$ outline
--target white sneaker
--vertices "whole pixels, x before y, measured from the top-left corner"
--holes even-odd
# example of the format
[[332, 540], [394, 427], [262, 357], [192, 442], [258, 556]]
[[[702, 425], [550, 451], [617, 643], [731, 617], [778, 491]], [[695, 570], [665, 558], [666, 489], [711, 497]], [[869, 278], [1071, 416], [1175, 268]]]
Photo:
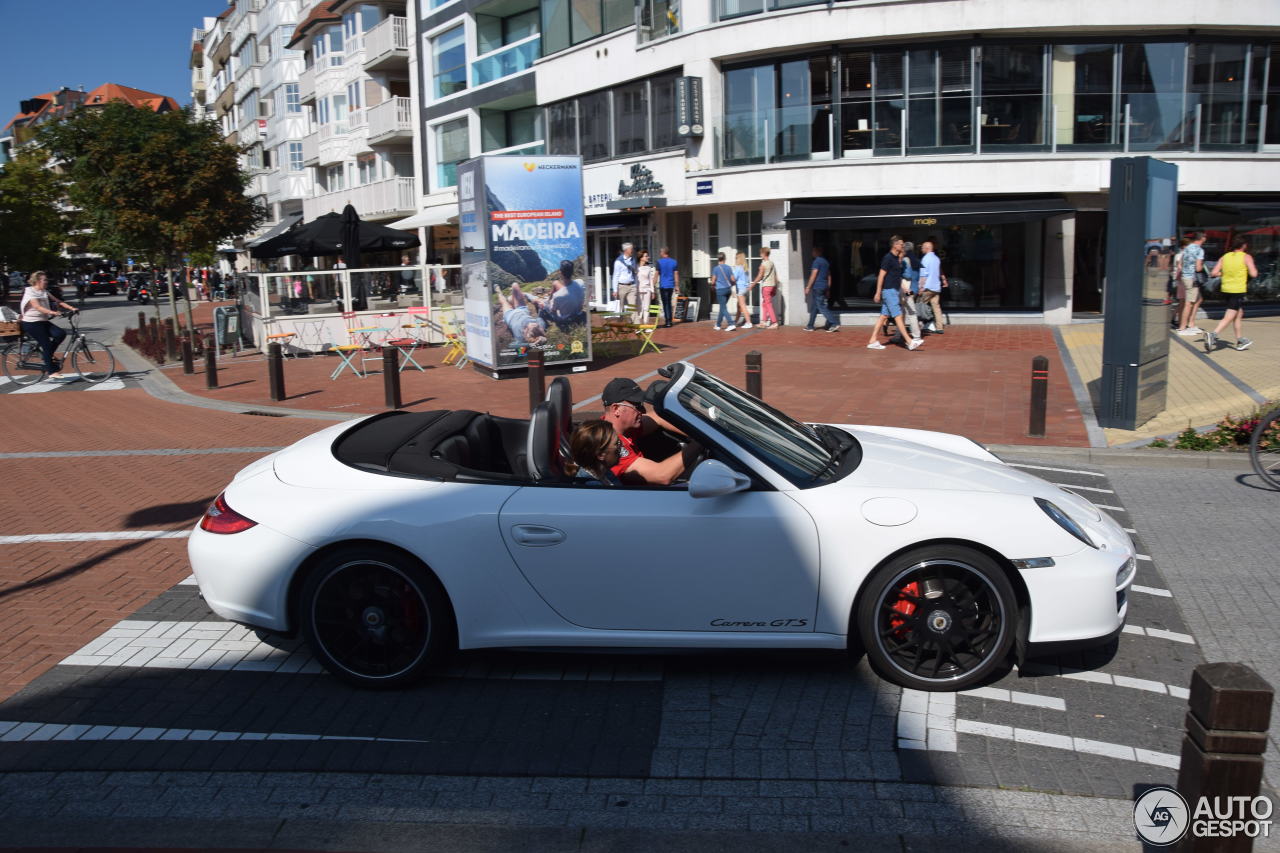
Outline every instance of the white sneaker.
[[922, 340], [917, 338], [918, 339], [912, 339], [908, 345], [908, 350], [915, 350], [922, 346], [923, 342]]
[[936, 332], [937, 330], [935, 322], [932, 321], [927, 324], [926, 330], [932, 332]]
[[731, 324], [723, 329], [723, 331], [734, 331], [738, 328], [736, 326]]
[[739, 328], [749, 329], [753, 327], [753, 325], [749, 320], [740, 325]]
[[1201, 330], [1193, 327], [1191, 327], [1184, 329], [1176, 330], [1176, 334], [1183, 336], [1193, 336], [1201, 333]]
[[877, 341], [873, 341], [867, 345], [867, 349], [878, 350], [883, 350], [887, 348], [882, 344]]

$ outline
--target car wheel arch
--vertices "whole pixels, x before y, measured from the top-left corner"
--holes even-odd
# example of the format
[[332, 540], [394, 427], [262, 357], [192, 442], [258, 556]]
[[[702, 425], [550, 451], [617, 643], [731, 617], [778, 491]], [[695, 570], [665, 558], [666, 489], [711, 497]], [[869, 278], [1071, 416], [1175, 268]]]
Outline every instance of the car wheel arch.
[[887, 554], [866, 572], [849, 606], [848, 625], [846, 631], [846, 641], [849, 648], [854, 650], [859, 644], [859, 634], [856, 622], [859, 605], [871, 581], [884, 566], [905, 554], [922, 548], [954, 546], [970, 548], [991, 558], [1007, 577], [1014, 591], [1018, 608], [1017, 621], [1017, 635], [1021, 640], [1018, 651], [1021, 658], [1021, 645], [1025, 643], [1026, 628], [1029, 624], [1030, 604], [1029, 593], [1020, 574], [1005, 556], [986, 544], [961, 538], [941, 538], [914, 542]]
[[330, 555], [343, 549], [365, 547], [378, 550], [392, 552], [423, 569], [431, 582], [435, 584], [447, 608], [448, 622], [446, 636], [450, 647], [456, 650], [458, 643], [457, 619], [453, 603], [447, 589], [432, 568], [418, 556], [397, 545], [374, 539], [347, 539], [333, 542], [320, 547], [300, 563], [290, 579], [286, 596], [286, 608], [287, 630], [290, 635], [297, 634], [300, 628], [299, 610], [301, 593], [311, 572]]

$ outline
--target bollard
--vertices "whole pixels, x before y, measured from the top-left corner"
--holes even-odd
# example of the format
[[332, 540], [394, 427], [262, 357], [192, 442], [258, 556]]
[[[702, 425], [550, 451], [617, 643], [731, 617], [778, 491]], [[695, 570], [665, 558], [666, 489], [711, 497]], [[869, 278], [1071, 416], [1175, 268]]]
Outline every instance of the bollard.
[[144, 311], [138, 311], [138, 329], [140, 340], [145, 341], [147, 338], [147, 319]]
[[160, 333], [159, 320], [155, 317], [151, 317], [148, 323], [149, 332], [148, 339], [153, 343], [158, 344], [163, 340]]
[[268, 353], [267, 358], [270, 400], [279, 402], [285, 399], [285, 391], [282, 346], [276, 342], [268, 345]]
[[184, 336], [181, 342], [181, 351], [183, 367], [183, 373], [186, 375], [194, 375], [193, 352], [193, 348], [190, 339]]
[[527, 364], [528, 368], [530, 407], [530, 413], [545, 399], [545, 388], [544, 355], [541, 349], [531, 348], [528, 354]]
[[162, 333], [165, 356], [168, 361], [176, 360], [177, 356], [177, 350], [176, 337], [173, 325], [166, 321], [162, 327]]
[[385, 405], [392, 409], [398, 409], [402, 407], [402, 402], [399, 365], [399, 350], [394, 347], [388, 346], [383, 348], [383, 368], [385, 399]]
[[217, 367], [217, 349], [212, 336], [206, 336], [204, 342], [204, 351], [206, 386], [207, 391], [218, 388]]
[[1246, 832], [1237, 832], [1230, 837], [1196, 836], [1195, 828], [1197, 806], [1216, 812], [1209, 819], [1218, 819], [1230, 809], [1230, 820], [1250, 821], [1256, 818], [1249, 805], [1260, 793], [1269, 721], [1274, 692], [1272, 687], [1248, 666], [1238, 663], [1213, 663], [1197, 665], [1193, 673], [1176, 791], [1186, 800], [1190, 828], [1177, 849], [1184, 852], [1221, 851], [1228, 853], [1253, 850], [1252, 838]]
[[1045, 438], [1048, 377], [1048, 359], [1043, 356], [1036, 356], [1032, 361], [1031, 380], [1030, 422], [1027, 435], [1030, 437]]
[[763, 400], [762, 389], [762, 353], [754, 350], [746, 354], [746, 392], [759, 399]]

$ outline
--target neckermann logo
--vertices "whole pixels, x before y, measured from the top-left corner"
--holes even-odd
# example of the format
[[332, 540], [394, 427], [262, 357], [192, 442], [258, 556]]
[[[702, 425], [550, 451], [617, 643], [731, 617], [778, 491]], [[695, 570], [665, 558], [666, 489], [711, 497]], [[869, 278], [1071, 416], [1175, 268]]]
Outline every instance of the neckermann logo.
[[574, 170], [578, 168], [576, 164], [541, 164], [529, 162], [524, 162], [524, 167], [527, 171], [531, 172], [535, 170]]

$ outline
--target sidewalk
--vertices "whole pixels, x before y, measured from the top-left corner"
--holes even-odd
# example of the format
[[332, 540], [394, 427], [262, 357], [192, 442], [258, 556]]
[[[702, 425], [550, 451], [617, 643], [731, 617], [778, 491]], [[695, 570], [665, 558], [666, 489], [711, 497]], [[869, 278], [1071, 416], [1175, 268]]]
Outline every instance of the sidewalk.
[[[1203, 351], [1202, 338], [1170, 336], [1167, 410], [1135, 430], [1101, 429], [1095, 421], [1101, 390], [1103, 323], [1082, 322], [1063, 327], [954, 325], [945, 336], [928, 336], [925, 347], [913, 353], [893, 345], [883, 352], [865, 349], [867, 329], [848, 325], [838, 333], [806, 333], [797, 327], [716, 332], [707, 322], [680, 324], [654, 334], [663, 352], [637, 355], [639, 340], [597, 344], [591, 368], [582, 374], [549, 370], [547, 380], [563, 372], [573, 385], [575, 409], [590, 413], [607, 379], [627, 375], [643, 383], [655, 377], [657, 369], [675, 360], [689, 360], [739, 386], [745, 385], [745, 353], [762, 352], [765, 401], [802, 420], [900, 426], [958, 432], [985, 444], [1136, 449], [1188, 427], [1209, 427], [1227, 414], [1245, 414], [1267, 401], [1280, 400], [1280, 372], [1274, 368], [1280, 346], [1280, 316], [1246, 318], [1246, 332], [1256, 343], [1243, 353], [1223, 347], [1210, 356]], [[227, 405], [340, 419], [385, 409], [381, 365], [371, 353], [370, 374], [361, 380], [348, 371], [329, 379], [339, 360], [330, 355], [285, 359], [285, 401], [271, 403], [264, 355], [253, 351], [219, 360], [219, 389], [206, 391], [202, 363], [191, 377], [182, 375], [180, 363], [165, 365], [162, 372], [181, 392]], [[458, 370], [441, 364], [444, 348], [432, 347], [414, 353], [422, 372], [410, 365], [401, 374], [404, 409], [470, 408], [507, 416], [527, 416], [529, 387], [521, 371], [499, 381], [471, 365]], [[1044, 354], [1051, 362], [1046, 438], [1028, 438], [1031, 359]], [[198, 328], [211, 326], [212, 304], [193, 305]], [[1204, 317], [1199, 325], [1211, 328], [1216, 321]]]

